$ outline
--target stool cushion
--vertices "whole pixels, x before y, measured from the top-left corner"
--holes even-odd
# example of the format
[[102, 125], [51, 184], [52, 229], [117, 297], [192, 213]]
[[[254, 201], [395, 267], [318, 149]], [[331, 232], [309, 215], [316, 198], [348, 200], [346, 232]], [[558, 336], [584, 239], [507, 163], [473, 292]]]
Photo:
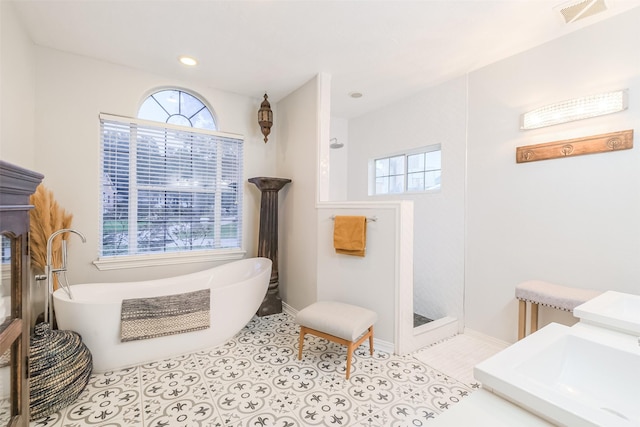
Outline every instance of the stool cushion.
[[601, 294], [599, 291], [569, 287], [542, 281], [532, 280], [517, 284], [515, 291], [515, 295], [517, 299], [539, 304], [566, 311], [572, 311], [577, 306]]
[[331, 301], [322, 301], [311, 304], [297, 313], [295, 320], [300, 325], [350, 341], [355, 341], [364, 332], [377, 321], [377, 313], [371, 310], [348, 304]]

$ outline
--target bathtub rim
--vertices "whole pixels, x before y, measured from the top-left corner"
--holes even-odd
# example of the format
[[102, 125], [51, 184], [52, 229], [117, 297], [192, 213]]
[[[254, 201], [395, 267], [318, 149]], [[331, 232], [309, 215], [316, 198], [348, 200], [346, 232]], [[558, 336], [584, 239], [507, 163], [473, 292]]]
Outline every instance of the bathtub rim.
[[[167, 286], [171, 283], [163, 283], [182, 278], [196, 278], [201, 275], [204, 276], [206, 272], [218, 269], [231, 268], [230, 264], [234, 264], [233, 268], [239, 268], [243, 264], [255, 264], [260, 265], [260, 269], [250, 275], [245, 277], [241, 280], [214, 287], [208, 286], [190, 290], [208, 289], [225, 289], [249, 281], [256, 276], [263, 273], [265, 269], [272, 269], [272, 260], [266, 257], [251, 257], [233, 261], [198, 271], [168, 277], [136, 281], [116, 282], [85, 282], [70, 285], [72, 294], [75, 287], [113, 288], [113, 290], [119, 290], [128, 285], [156, 285], [161, 284]], [[117, 299], [102, 300], [90, 299], [83, 299], [77, 300], [73, 298], [69, 298], [66, 290], [62, 288], [57, 288], [52, 295], [54, 300], [60, 300], [66, 303], [91, 305], [120, 304], [124, 299], [143, 298], [143, 297], [128, 296]], [[178, 295], [185, 292], [184, 290], [177, 290], [176, 292], [156, 294], [151, 296], [157, 296]]]

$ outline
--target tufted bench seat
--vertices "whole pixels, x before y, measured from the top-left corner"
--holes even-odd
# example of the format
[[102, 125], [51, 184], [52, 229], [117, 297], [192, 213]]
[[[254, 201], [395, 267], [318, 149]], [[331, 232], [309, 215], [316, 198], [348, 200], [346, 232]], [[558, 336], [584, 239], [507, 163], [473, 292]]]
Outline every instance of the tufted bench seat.
[[536, 332], [538, 326], [538, 306], [541, 305], [565, 311], [573, 312], [574, 308], [583, 303], [601, 294], [600, 291], [583, 289], [564, 286], [542, 281], [534, 280], [519, 283], [515, 290], [515, 295], [519, 302], [518, 340], [522, 339], [526, 334], [526, 305], [528, 301], [531, 305], [530, 326], [530, 333]]
[[373, 356], [373, 325], [377, 320], [377, 313], [361, 307], [333, 301], [321, 301], [312, 304], [297, 313], [295, 320], [300, 326], [300, 333], [298, 359], [302, 358], [304, 336], [309, 333], [343, 345], [347, 345], [346, 379], [350, 378], [351, 361], [354, 350], [368, 338], [369, 342], [370, 352]]

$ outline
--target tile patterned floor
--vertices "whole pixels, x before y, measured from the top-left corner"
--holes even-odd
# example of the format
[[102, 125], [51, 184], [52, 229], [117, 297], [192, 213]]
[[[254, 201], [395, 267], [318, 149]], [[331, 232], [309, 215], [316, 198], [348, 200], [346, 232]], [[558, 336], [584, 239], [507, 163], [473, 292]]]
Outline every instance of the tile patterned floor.
[[474, 388], [480, 388], [480, 383], [473, 376], [473, 367], [479, 363], [485, 360], [506, 348], [509, 344], [498, 341], [490, 341], [465, 334], [461, 334], [441, 341], [433, 345], [417, 351], [413, 355], [417, 360], [427, 364], [433, 368], [442, 372], [446, 372], [450, 376]]
[[302, 361], [297, 360], [298, 337], [299, 329], [290, 316], [284, 313], [263, 318], [256, 317], [230, 341], [219, 347], [109, 373], [92, 375], [88, 386], [74, 404], [48, 417], [30, 422], [30, 427], [131, 426], [157, 427], [200, 426], [204, 427], [233, 426], [285, 427], [304, 426], [420, 426], [468, 396], [473, 390], [472, 386], [458, 381], [410, 356], [401, 357], [377, 351], [371, 356], [366, 346], [361, 346], [354, 356], [350, 381], [344, 378], [346, 348], [311, 335], [307, 335]]

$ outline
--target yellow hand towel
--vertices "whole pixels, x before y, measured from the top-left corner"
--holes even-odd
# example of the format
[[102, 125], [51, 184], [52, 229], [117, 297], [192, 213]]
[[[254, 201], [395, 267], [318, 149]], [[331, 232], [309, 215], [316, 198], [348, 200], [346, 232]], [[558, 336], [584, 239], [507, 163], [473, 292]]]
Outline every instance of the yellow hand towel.
[[366, 244], [366, 216], [336, 216], [334, 222], [334, 246], [336, 253], [364, 257]]

